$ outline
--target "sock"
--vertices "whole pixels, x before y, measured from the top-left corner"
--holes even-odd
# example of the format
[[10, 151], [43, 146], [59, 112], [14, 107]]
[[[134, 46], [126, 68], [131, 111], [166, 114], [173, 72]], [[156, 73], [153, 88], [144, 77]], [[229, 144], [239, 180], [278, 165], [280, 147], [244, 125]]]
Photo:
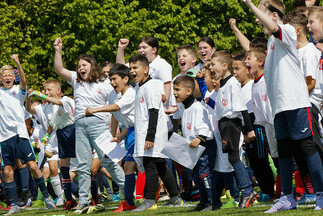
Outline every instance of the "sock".
[[43, 176], [37, 179], [35, 177], [35, 182], [37, 186], [40, 190], [43, 195], [44, 199], [47, 199], [49, 196], [47, 188], [45, 184], [45, 182]]
[[211, 176], [209, 173], [208, 175], [202, 178], [201, 179], [201, 180], [203, 184], [207, 195], [210, 202], [213, 203], [213, 199], [211, 186], [212, 184], [211, 180]]
[[303, 175], [303, 179], [304, 185], [305, 187], [308, 192], [308, 193], [312, 194], [316, 193], [315, 192], [312, 182], [311, 178], [309, 173], [307, 173], [304, 177]]
[[136, 183], [136, 199], [139, 198], [143, 198], [144, 196], [144, 191], [146, 179], [146, 173], [142, 173], [139, 171], [137, 176]]
[[309, 169], [313, 184], [316, 192], [323, 192], [323, 174], [322, 163], [320, 158], [318, 152], [317, 152], [312, 155], [307, 157], [306, 158], [307, 164]]
[[36, 197], [37, 196], [36, 187], [32, 176], [30, 172], [29, 173], [29, 189], [31, 193], [31, 197], [32, 196]]
[[107, 189], [111, 189], [108, 179], [107, 180], [106, 176], [102, 175], [102, 179], [104, 187]]
[[236, 162], [238, 163], [233, 164], [234, 172], [237, 182], [239, 188], [241, 192], [241, 195], [246, 197], [247, 196], [251, 195], [250, 194], [253, 190], [251, 181], [250, 181], [248, 173], [244, 165], [241, 161]]
[[29, 188], [28, 189], [29, 183], [29, 170], [27, 166], [21, 169], [18, 169], [20, 177], [19, 179], [20, 179], [21, 190], [24, 192], [28, 192]]
[[16, 185], [15, 181], [11, 181], [13, 182], [6, 183], [6, 189], [9, 201], [9, 203], [13, 206], [17, 206], [17, 195], [16, 190], [17, 192]]
[[295, 183], [296, 189], [296, 193], [302, 195], [304, 195], [305, 191], [306, 193], [305, 189], [301, 176], [299, 172], [300, 171], [295, 171], [294, 174]]
[[60, 169], [62, 176], [62, 183], [65, 196], [66, 201], [70, 201], [72, 200], [71, 187], [71, 181], [69, 171], [69, 167], [63, 167], [63, 165]]
[[79, 183], [78, 183], [77, 179], [73, 179], [73, 182], [71, 184], [71, 192], [77, 197], [78, 197], [78, 193], [79, 187], [78, 188]]
[[281, 190], [283, 195], [287, 195], [292, 194], [292, 184], [293, 166], [293, 157], [288, 157], [290, 158], [279, 158], [279, 162], [281, 181]]
[[125, 201], [127, 201], [129, 205], [135, 205], [133, 200], [134, 200], [133, 194], [134, 194], [135, 185], [136, 183], [135, 174], [128, 174], [130, 175], [125, 175], [125, 181], [124, 185], [125, 189], [124, 190], [124, 197]]
[[97, 198], [98, 194], [98, 185], [96, 180], [96, 176], [95, 178], [91, 173], [91, 191], [92, 199], [96, 200], [95, 199]]
[[116, 181], [112, 181], [113, 194], [118, 194], [119, 192], [119, 186], [114, 182]]
[[61, 196], [62, 195], [64, 191], [62, 189], [59, 175], [54, 176], [56, 177], [51, 177], [51, 183], [53, 187], [53, 189], [55, 193], [57, 196]]
[[281, 195], [281, 179], [280, 174], [277, 174], [276, 181], [276, 190], [275, 194], [278, 199]]

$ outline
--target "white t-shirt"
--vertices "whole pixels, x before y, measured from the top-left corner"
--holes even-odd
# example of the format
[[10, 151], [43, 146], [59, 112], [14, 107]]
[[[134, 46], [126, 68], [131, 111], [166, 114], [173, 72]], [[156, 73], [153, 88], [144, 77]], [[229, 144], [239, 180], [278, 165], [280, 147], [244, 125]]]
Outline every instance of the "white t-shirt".
[[297, 37], [294, 26], [288, 25], [280, 25], [281, 33], [280, 38], [275, 38], [273, 35], [269, 38], [267, 46], [267, 55], [264, 70], [264, 77], [266, 81], [268, 93], [271, 102], [273, 115], [274, 116], [278, 113], [288, 110], [293, 110], [301, 108], [310, 107], [309, 97], [303, 71], [300, 69], [301, 65], [297, 48]]
[[158, 55], [149, 65], [149, 73], [151, 77], [152, 78], [161, 80], [163, 83], [172, 81], [172, 68], [170, 64], [164, 59], [163, 59]]
[[21, 87], [17, 85], [7, 90], [3, 88], [0, 88], [0, 142], [5, 141], [14, 136], [19, 135], [19, 137], [29, 139], [29, 137], [25, 123], [24, 102], [26, 96], [26, 92], [24, 92], [19, 88]]
[[217, 97], [216, 98], [216, 104], [215, 111], [217, 120], [219, 120], [224, 117], [231, 119], [236, 118], [240, 118], [242, 121], [242, 116], [241, 111], [246, 110], [248, 110], [247, 109], [243, 96], [242, 97], [241, 85], [237, 80], [236, 78], [232, 76], [225, 84], [225, 85], [220, 88], [219, 88]]
[[38, 112], [37, 116], [38, 120], [42, 116], [41, 112], [44, 111], [43, 112], [47, 120], [48, 125], [52, 126], [53, 130], [55, 131], [58, 129], [62, 129], [66, 127], [67, 126], [74, 124], [75, 120], [74, 117], [74, 113], [75, 105], [74, 100], [66, 96], [63, 96], [60, 100], [62, 103], [62, 105], [57, 105], [50, 103], [46, 103], [46, 104], [42, 106], [42, 111], [39, 109], [39, 106], [37, 106], [36, 113]]
[[310, 96], [310, 100], [318, 109], [320, 108], [320, 104], [322, 100], [322, 96], [320, 86], [320, 84], [318, 83], [322, 82], [322, 71], [320, 71], [320, 65], [321, 55], [322, 53], [317, 49], [313, 43], [309, 43], [304, 47], [298, 49], [301, 62], [301, 69], [303, 70], [305, 78], [311, 75], [312, 79], [316, 80], [316, 84], [313, 90], [311, 91]]
[[[166, 120], [166, 115], [164, 111], [164, 106], [162, 100], [162, 94], [165, 94], [164, 89], [163, 82], [159, 80], [155, 79], [151, 79], [141, 86], [137, 85], [135, 88], [136, 92], [135, 107], [135, 143], [134, 156], [137, 157], [144, 157], [142, 156], [152, 157], [167, 158], [161, 152], [168, 140], [168, 132]], [[158, 115], [158, 119], [155, 137], [154, 146], [149, 150], [144, 150], [145, 140], [146, 138], [149, 120], [149, 109], [153, 108], [159, 110]]]
[[[90, 83], [86, 82], [80, 82], [82, 83], [77, 82], [77, 72], [71, 71], [72, 78], [70, 84], [74, 88], [75, 110], [75, 120], [85, 116], [85, 109], [89, 107], [95, 108], [100, 107], [107, 105], [108, 99], [109, 94], [113, 91], [113, 89], [108, 78], [105, 81], [96, 83], [94, 82]], [[107, 112], [98, 112], [93, 115], [110, 122], [109, 116], [111, 115]]]
[[195, 100], [195, 101], [189, 108], [185, 109], [181, 117], [181, 125], [183, 136], [191, 141], [197, 137], [199, 135], [205, 136], [207, 140], [211, 140], [213, 139], [213, 135], [210, 129], [210, 122], [209, 122], [207, 110], [205, 109], [201, 103]]
[[134, 126], [134, 115], [135, 111], [134, 106], [135, 108], [135, 102], [136, 92], [133, 88], [129, 87], [126, 92], [122, 96], [121, 93], [118, 94], [114, 91], [113, 90], [109, 96], [109, 104], [117, 104], [120, 108], [117, 112], [112, 112], [115, 117], [122, 125], [126, 125], [128, 128]]
[[243, 86], [241, 88], [242, 93], [244, 100], [245, 104], [246, 104], [249, 115], [251, 113], [253, 113], [252, 95], [252, 85], [254, 81], [252, 80], [251, 80]]
[[252, 97], [254, 114], [255, 116], [255, 120], [254, 124], [260, 125], [264, 126], [266, 122], [272, 124], [273, 124], [273, 119], [271, 105], [267, 92], [267, 87], [266, 82], [263, 76], [257, 81], [259, 82], [253, 82], [252, 89]]

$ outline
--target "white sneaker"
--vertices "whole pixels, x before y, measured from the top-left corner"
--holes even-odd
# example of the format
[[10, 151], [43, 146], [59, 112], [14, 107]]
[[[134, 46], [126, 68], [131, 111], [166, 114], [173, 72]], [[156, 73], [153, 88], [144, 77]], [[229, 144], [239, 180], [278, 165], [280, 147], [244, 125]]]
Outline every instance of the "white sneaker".
[[263, 213], [273, 213], [281, 211], [288, 210], [296, 209], [296, 202], [292, 194], [287, 195], [283, 196], [276, 200], [276, 203], [268, 210]]
[[63, 206], [65, 202], [64, 197], [64, 195], [62, 194], [57, 198], [56, 205], [57, 206]]
[[21, 212], [19, 210], [19, 206], [12, 206], [6, 214], [3, 215], [8, 215], [15, 214]]
[[323, 192], [317, 192], [316, 195], [316, 205], [314, 210], [323, 210]]

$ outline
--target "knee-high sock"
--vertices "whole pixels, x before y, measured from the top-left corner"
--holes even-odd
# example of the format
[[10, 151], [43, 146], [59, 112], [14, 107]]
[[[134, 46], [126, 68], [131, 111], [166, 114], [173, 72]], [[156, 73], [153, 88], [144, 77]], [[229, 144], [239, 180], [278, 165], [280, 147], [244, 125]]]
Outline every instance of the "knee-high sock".
[[43, 195], [43, 196], [45, 199], [49, 197], [48, 191], [46, 186], [45, 183], [43, 176], [37, 179], [35, 177], [35, 182], [38, 188], [39, 187], [41, 191], [41, 192]]
[[136, 183], [136, 199], [137, 197], [139, 198], [143, 198], [144, 196], [144, 191], [146, 179], [146, 174], [139, 171], [137, 176]]
[[133, 195], [136, 182], [135, 178], [135, 174], [131, 174], [129, 175], [125, 175], [125, 181], [124, 188], [125, 186], [124, 195], [125, 201], [126, 201], [131, 205], [135, 205], [133, 199]]
[[9, 201], [12, 206], [17, 206], [17, 192], [16, 185], [15, 181], [10, 182], [6, 183], [6, 189], [8, 196]]
[[62, 183], [65, 196], [66, 200], [66, 201], [70, 201], [72, 200], [71, 189], [71, 181], [69, 171], [69, 167], [64, 167], [62, 166], [60, 170], [62, 175]]
[[96, 177], [91, 174], [91, 191], [92, 199], [96, 200], [95, 199], [97, 198], [98, 194], [98, 185], [96, 179]]
[[279, 158], [279, 162], [281, 181], [281, 190], [283, 194], [283, 195], [287, 195], [292, 194], [292, 184], [293, 166], [293, 158], [291, 157], [287, 157], [289, 158]]
[[295, 183], [296, 189], [296, 193], [302, 195], [306, 192], [306, 190], [304, 186], [303, 181], [299, 172], [300, 171], [295, 171], [294, 174]]
[[54, 176], [56, 177], [51, 177], [51, 183], [53, 187], [55, 194], [58, 196], [62, 195], [64, 191], [63, 190], [61, 186], [60, 178], [59, 175]]
[[29, 187], [29, 170], [27, 166], [21, 169], [18, 169], [20, 178], [19, 176], [19, 178], [21, 187], [21, 189], [23, 192], [27, 192], [29, 190], [28, 185]]

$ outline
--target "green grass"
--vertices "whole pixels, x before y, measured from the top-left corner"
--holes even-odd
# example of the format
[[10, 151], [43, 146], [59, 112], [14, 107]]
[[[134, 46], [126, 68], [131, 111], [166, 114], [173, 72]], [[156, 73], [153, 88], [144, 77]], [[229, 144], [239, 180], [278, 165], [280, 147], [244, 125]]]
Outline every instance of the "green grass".
[[[112, 214], [116, 216], [121, 215], [159, 215], [157, 216], [175, 215], [182, 216], [187, 215], [192, 216], [223, 215], [234, 215], [249, 216], [264, 215], [263, 212], [269, 209], [271, 205], [270, 204], [264, 205], [256, 205], [252, 207], [245, 209], [238, 210], [236, 209], [223, 209], [215, 211], [205, 212], [189, 212], [194, 207], [192, 206], [198, 202], [186, 204], [181, 207], [163, 207], [164, 202], [162, 203], [158, 203], [159, 208], [156, 210], [149, 211], [137, 213], [128, 212], [114, 213]], [[73, 211], [65, 212], [58, 209], [56, 210], [46, 210], [44, 206], [38, 209], [30, 208], [25, 210], [21, 210], [21, 213], [15, 215], [33, 216], [34, 215], [48, 216], [77, 215]], [[295, 210], [286, 211], [274, 214], [277, 215], [323, 215], [323, 211], [314, 211], [314, 205], [305, 205], [307, 206], [302, 206]], [[113, 211], [117, 208], [118, 204], [109, 202], [111, 203], [104, 203], [106, 210], [102, 212], [93, 213], [93, 215], [111, 215]], [[6, 212], [2, 210], [0, 214], [4, 214]]]

